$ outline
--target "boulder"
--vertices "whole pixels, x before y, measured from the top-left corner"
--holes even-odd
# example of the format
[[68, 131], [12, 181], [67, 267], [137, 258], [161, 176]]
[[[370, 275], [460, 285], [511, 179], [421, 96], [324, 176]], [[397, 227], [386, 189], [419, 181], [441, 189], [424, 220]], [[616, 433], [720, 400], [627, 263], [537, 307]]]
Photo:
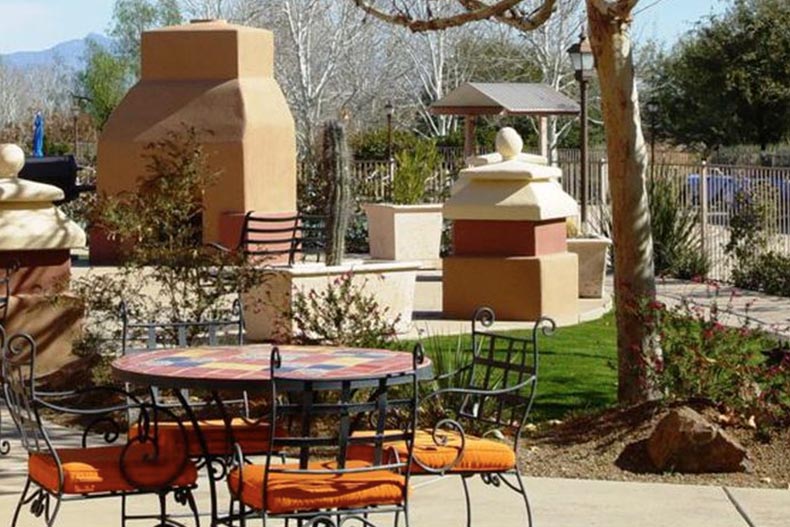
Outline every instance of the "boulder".
[[707, 421], [702, 415], [687, 406], [670, 411], [658, 424], [647, 441], [647, 452], [656, 469], [688, 473], [725, 472], [744, 472], [747, 468], [746, 459], [748, 453], [746, 449], [719, 427]]

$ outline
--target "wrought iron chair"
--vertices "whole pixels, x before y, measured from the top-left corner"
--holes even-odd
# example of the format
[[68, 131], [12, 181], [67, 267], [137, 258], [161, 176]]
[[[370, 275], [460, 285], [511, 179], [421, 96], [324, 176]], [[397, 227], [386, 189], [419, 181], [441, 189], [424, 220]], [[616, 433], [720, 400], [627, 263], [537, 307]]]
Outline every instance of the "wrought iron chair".
[[[29, 505], [31, 513], [38, 517], [43, 516], [47, 527], [54, 524], [62, 501], [117, 497], [122, 500], [122, 526], [129, 520], [155, 519], [162, 527], [183, 526], [166, 508], [166, 495], [173, 493], [178, 503], [189, 507], [191, 518], [199, 525], [198, 511], [192, 493], [196, 486], [197, 469], [185, 454], [186, 434], [161, 436], [158, 427], [160, 416], [174, 422], [176, 417], [157, 405], [138, 401], [131, 394], [115, 388], [98, 388], [76, 392], [48, 393], [45, 398], [37, 391], [35, 377], [36, 342], [28, 334], [19, 334], [9, 337], [2, 353], [2, 373], [5, 380], [4, 390], [9, 412], [17, 428], [22, 445], [28, 452], [28, 475], [11, 523], [12, 527], [16, 526], [22, 507]], [[89, 421], [82, 435], [82, 448], [57, 448], [50, 439], [40, 412], [45, 410], [76, 415]], [[127, 513], [126, 499], [129, 495], [152, 494], [159, 498], [159, 514], [135, 515]], [[110, 402], [110, 406], [81, 408], [66, 405], [75, 398], [87, 396]], [[123, 434], [125, 417], [132, 406], [138, 416], [135, 423], [136, 433], [131, 439], [118, 443], [118, 439], [127, 437]], [[91, 439], [100, 438], [97, 446], [87, 446]]]
[[[4, 277], [0, 279], [0, 340], [0, 353], [5, 349], [6, 339], [6, 335], [3, 327], [6, 323], [7, 312], [9, 304], [10, 292], [10, 279], [13, 269], [6, 269], [6, 273]], [[7, 455], [10, 451], [11, 446], [9, 441], [3, 437], [2, 430], [2, 410], [0, 410], [0, 456]], [[4, 399], [3, 390], [0, 388], [0, 399]], [[5, 381], [0, 377], [0, 387]]]
[[[244, 324], [240, 303], [236, 298], [229, 318], [202, 321], [164, 322], [132, 322], [127, 305], [123, 301], [120, 307], [120, 316], [122, 324], [122, 354], [149, 352], [161, 348], [228, 345], [243, 345]], [[201, 419], [200, 429], [208, 454], [221, 463], [223, 457], [231, 457], [233, 443], [239, 442], [251, 453], [261, 454], [268, 448], [269, 422], [266, 418], [251, 419], [249, 400], [245, 391], [238, 399], [191, 401], [189, 392], [182, 389], [182, 395], [192, 408], [204, 408], [213, 402], [218, 417]], [[189, 452], [192, 457], [203, 457], [205, 454], [192, 424], [185, 420], [184, 424], [189, 438]], [[151, 387], [150, 391], [155, 403], [175, 409], [182, 407], [178, 401], [163, 396], [157, 387]], [[225, 411], [230, 407], [237, 407], [239, 417], [228, 417]], [[163, 423], [162, 428], [166, 429], [168, 425]], [[226, 419], [232, 426], [227, 427]]]
[[[540, 334], [550, 335], [556, 327], [550, 318], [542, 318], [535, 323], [530, 339], [500, 334], [486, 330], [495, 322], [495, 313], [488, 307], [476, 309], [472, 321], [472, 351], [469, 361], [459, 369], [435, 379], [450, 382], [451, 387], [440, 389], [422, 398], [421, 404], [438, 406], [444, 417], [438, 421], [432, 430], [418, 430], [415, 437], [414, 463], [410, 470], [416, 475], [456, 475], [461, 477], [465, 493], [467, 525], [472, 526], [471, 507], [468, 480], [478, 474], [486, 484], [509, 488], [522, 496], [526, 509], [528, 525], [532, 525], [532, 515], [526, 490], [517, 466], [518, 454], [524, 428], [535, 397], [538, 378], [538, 338]], [[355, 459], [369, 459], [371, 450], [371, 445], [356, 445], [349, 455]], [[392, 445], [401, 453], [407, 452], [405, 444]], [[510, 435], [512, 446], [503, 440]]]
[[[298, 525], [340, 527], [348, 522], [369, 527], [374, 526], [371, 516], [394, 515], [396, 526], [402, 514], [408, 526], [408, 493], [418, 396], [416, 371], [422, 360], [421, 347], [415, 349], [412, 370], [399, 379], [406, 384], [394, 387], [388, 378], [357, 379], [353, 381], [339, 381], [330, 386], [320, 386], [311, 382], [294, 384], [287, 376], [288, 365], [281, 362], [279, 351], [275, 346], [271, 358], [272, 400], [271, 419], [291, 421], [297, 433], [277, 431], [270, 439], [270, 447], [263, 464], [248, 464], [241, 447], [237, 445], [236, 461], [228, 476], [228, 484], [232, 497], [229, 515], [221, 520], [228, 525], [245, 524], [245, 519], [255, 517], [262, 519], [265, 525], [272, 519], [295, 520]], [[373, 444], [370, 459], [363, 461], [351, 460], [347, 454], [352, 445], [364, 442]], [[282, 449], [290, 449], [298, 458], [298, 462], [274, 465], [272, 461]], [[355, 432], [355, 428], [367, 420], [355, 418], [367, 413], [372, 414], [370, 430]], [[362, 382], [373, 388], [373, 395], [366, 399], [356, 387]], [[282, 396], [293, 390], [301, 390], [301, 396], [292, 398], [296, 402], [286, 402]], [[407, 446], [402, 454], [387, 446], [401, 441]]]
[[[327, 217], [318, 215], [311, 215], [300, 213], [288, 216], [266, 215], [252, 212], [248, 212], [245, 216], [239, 243], [235, 249], [241, 252], [246, 256], [256, 258], [275, 258], [287, 255], [287, 264], [292, 267], [300, 256], [303, 262], [312, 255], [318, 262], [327, 249]], [[230, 249], [215, 243], [211, 246], [224, 251], [230, 251]]]

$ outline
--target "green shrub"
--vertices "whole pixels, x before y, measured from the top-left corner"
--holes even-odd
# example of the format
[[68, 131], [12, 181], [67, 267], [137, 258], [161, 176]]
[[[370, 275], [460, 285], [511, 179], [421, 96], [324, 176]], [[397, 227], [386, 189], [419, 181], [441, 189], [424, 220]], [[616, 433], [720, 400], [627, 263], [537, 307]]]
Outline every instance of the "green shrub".
[[[354, 154], [354, 159], [365, 160], [387, 160], [388, 135], [386, 128], [380, 128], [359, 133], [353, 136], [350, 142], [350, 146]], [[420, 137], [411, 132], [403, 130], [393, 130], [392, 135], [392, 140], [393, 156], [403, 151], [410, 150], [421, 141]]]
[[[202, 244], [203, 191], [216, 182], [217, 174], [210, 170], [196, 130], [189, 127], [166, 134], [165, 138], [148, 145], [145, 152], [147, 173], [141, 177], [136, 191], [113, 196], [99, 196], [90, 214], [92, 224], [101, 228], [122, 250], [123, 264], [111, 272], [93, 271], [72, 282], [71, 289], [84, 302], [86, 321], [84, 335], [75, 345], [75, 351], [99, 367], [107, 364], [97, 356], [116, 354], [120, 348], [118, 338], [120, 330], [119, 305], [123, 299], [136, 319], [163, 323], [228, 318], [238, 294], [262, 282], [263, 270], [246, 261], [242, 255], [217, 250]], [[95, 378], [104, 375], [96, 371]]]
[[742, 267], [733, 268], [731, 277], [733, 282], [739, 287], [778, 296], [790, 297], [790, 257], [773, 251], [750, 257], [747, 264]]
[[[720, 308], [716, 300], [706, 309], [685, 298], [672, 308], [655, 301], [643, 305], [643, 322], [656, 330], [663, 353], [663, 360], [655, 369], [659, 375], [658, 380], [666, 397], [671, 400], [682, 400], [698, 398], [708, 399], [719, 405], [724, 413], [729, 413], [745, 421], [753, 417], [761, 427], [788, 422], [790, 418], [790, 395], [786, 392], [790, 383], [790, 358], [785, 358], [777, 364], [768, 364], [763, 352], [776, 347], [776, 343], [762, 330], [751, 325], [747, 318], [740, 321], [730, 314], [731, 299], [726, 307]], [[717, 284], [710, 284], [714, 290], [718, 291]]]
[[441, 166], [442, 158], [433, 141], [420, 141], [410, 150], [404, 151], [396, 155], [397, 168], [393, 179], [392, 194], [393, 202], [401, 205], [417, 204], [422, 202], [426, 192], [426, 183]]
[[669, 275], [681, 278], [690, 278], [696, 276], [706, 276], [710, 268], [710, 263], [707, 257], [702, 251], [700, 235], [697, 227], [698, 221], [696, 213], [690, 208], [679, 206], [681, 202], [679, 189], [670, 179], [659, 177], [651, 182], [648, 186], [652, 233], [653, 237], [655, 272], [660, 275]]
[[[377, 348], [388, 347], [397, 334], [395, 329], [400, 317], [391, 320], [388, 316], [387, 309], [380, 306], [374, 295], [365, 293], [365, 284], [357, 285], [353, 284], [353, 276], [350, 272], [338, 277], [323, 290], [318, 292], [314, 289], [307, 291], [299, 290], [294, 293], [291, 306], [290, 316], [296, 328], [294, 339], [298, 343], [311, 344], [339, 345], [368, 348]], [[290, 327], [281, 329], [286, 336], [291, 334]]]

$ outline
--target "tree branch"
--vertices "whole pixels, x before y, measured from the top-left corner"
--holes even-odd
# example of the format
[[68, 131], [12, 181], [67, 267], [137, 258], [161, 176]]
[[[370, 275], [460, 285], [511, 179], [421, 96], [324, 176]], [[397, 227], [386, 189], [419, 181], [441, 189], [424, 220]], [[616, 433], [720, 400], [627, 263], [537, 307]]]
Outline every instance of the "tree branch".
[[620, 20], [628, 22], [631, 20], [631, 13], [639, 0], [590, 0], [590, 2], [601, 14], [614, 20]]
[[[528, 15], [524, 15], [522, 11], [516, 7], [512, 9], [507, 9], [498, 14], [493, 17], [497, 21], [515, 28], [521, 31], [526, 32], [534, 30], [543, 25], [550, 17], [554, 11], [557, 0], [544, 0], [542, 4]], [[482, 8], [487, 5], [479, 0], [457, 0], [462, 5], [469, 11]]]
[[488, 4], [479, 0], [456, 0], [459, 4], [465, 8], [464, 12], [444, 17], [434, 17], [430, 10], [427, 17], [423, 19], [416, 18], [410, 14], [408, 10], [400, 10], [394, 13], [389, 13], [377, 8], [367, 0], [353, 0], [356, 6], [372, 17], [390, 24], [398, 25], [408, 28], [413, 32], [436, 31], [461, 26], [468, 23], [482, 20], [493, 19], [525, 31], [537, 28], [547, 20], [553, 11], [556, 0], [544, 0], [541, 6], [535, 10], [528, 16], [523, 16], [517, 6], [525, 0], [500, 0], [493, 4]]

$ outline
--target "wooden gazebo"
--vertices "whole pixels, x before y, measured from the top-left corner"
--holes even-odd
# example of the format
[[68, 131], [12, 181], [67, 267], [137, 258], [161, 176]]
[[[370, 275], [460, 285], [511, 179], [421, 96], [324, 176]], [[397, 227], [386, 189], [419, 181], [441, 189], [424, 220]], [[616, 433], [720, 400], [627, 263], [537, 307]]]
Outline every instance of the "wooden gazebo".
[[576, 115], [580, 113], [580, 104], [546, 84], [520, 83], [480, 83], [470, 82], [460, 86], [431, 105], [431, 112], [440, 115], [459, 115], [464, 117], [464, 156], [468, 157], [474, 154], [474, 139], [476, 116], [483, 115], [496, 115], [505, 116], [510, 115], [535, 116], [539, 118], [540, 128], [540, 151], [542, 156], [548, 156], [548, 137], [546, 117], [553, 115]]

